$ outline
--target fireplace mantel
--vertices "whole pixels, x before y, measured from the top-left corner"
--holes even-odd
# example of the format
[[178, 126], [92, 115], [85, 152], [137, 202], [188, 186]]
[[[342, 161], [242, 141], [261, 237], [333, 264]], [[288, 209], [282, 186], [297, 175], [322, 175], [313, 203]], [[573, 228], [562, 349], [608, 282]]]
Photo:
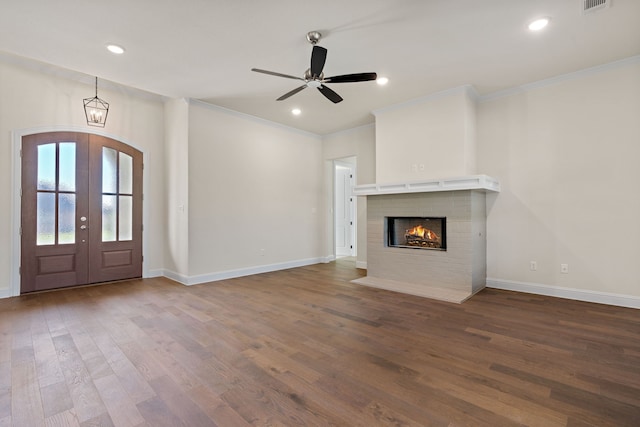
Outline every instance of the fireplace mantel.
[[353, 188], [353, 194], [357, 196], [368, 196], [388, 194], [420, 193], [429, 192], [438, 192], [462, 190], [478, 190], [488, 192], [500, 192], [500, 182], [496, 179], [486, 175], [472, 175], [470, 176], [453, 177], [444, 179], [436, 179], [416, 181], [400, 183], [366, 184], [355, 186]]

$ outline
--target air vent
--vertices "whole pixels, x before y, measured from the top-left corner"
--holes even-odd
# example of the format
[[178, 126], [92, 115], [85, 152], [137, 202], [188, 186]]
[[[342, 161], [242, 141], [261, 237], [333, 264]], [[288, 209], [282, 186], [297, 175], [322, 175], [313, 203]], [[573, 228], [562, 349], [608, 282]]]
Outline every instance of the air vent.
[[584, 14], [596, 12], [604, 9], [610, 7], [611, 0], [581, 0], [582, 6], [581, 12]]

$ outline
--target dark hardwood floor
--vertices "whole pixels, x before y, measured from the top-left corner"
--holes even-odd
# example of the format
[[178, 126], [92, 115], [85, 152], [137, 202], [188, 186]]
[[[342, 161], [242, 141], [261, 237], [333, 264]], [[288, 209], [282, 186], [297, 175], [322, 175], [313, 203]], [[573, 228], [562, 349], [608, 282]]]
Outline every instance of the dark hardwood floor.
[[326, 426], [640, 426], [640, 310], [629, 309], [487, 289], [460, 306], [351, 284], [351, 280], [364, 274], [347, 261], [330, 263], [189, 287], [162, 278], [140, 280], [52, 292], [0, 300], [0, 426]]

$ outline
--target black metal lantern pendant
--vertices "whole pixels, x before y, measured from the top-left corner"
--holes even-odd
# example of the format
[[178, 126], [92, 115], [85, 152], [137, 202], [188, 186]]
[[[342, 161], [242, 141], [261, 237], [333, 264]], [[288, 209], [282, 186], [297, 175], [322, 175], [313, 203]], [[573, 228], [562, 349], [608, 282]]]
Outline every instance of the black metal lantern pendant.
[[86, 98], [83, 100], [86, 119], [88, 125], [92, 126], [103, 127], [105, 126], [110, 104], [98, 97], [97, 85], [98, 79], [96, 76], [95, 83], [95, 97], [91, 98]]

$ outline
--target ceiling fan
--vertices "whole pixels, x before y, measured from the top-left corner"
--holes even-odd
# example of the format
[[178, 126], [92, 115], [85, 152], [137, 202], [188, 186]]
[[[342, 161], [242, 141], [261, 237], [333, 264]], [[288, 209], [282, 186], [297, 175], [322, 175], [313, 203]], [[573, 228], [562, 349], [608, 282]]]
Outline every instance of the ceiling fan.
[[313, 46], [311, 58], [310, 68], [305, 71], [303, 77], [299, 77], [255, 68], [250, 69], [252, 71], [270, 75], [303, 81], [304, 84], [286, 93], [277, 99], [278, 102], [286, 99], [308, 87], [316, 88], [328, 99], [334, 103], [342, 102], [343, 98], [330, 88], [324, 85], [326, 83], [346, 83], [370, 81], [377, 79], [377, 74], [373, 72], [349, 74], [330, 77], [324, 77], [323, 69], [325, 64], [327, 53], [327, 49], [317, 45], [321, 37], [321, 33], [316, 31], [312, 31], [307, 34], [307, 39]]

